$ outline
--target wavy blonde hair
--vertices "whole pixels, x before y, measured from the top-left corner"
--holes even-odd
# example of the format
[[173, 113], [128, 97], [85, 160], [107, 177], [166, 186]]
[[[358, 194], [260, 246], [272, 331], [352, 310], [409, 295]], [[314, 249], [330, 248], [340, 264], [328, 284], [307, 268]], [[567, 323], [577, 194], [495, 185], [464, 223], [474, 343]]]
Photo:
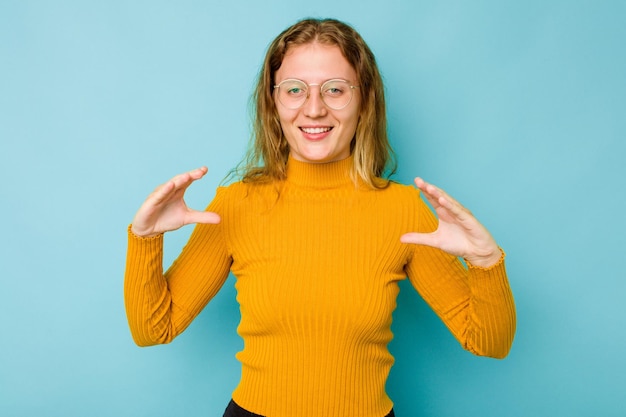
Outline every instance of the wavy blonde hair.
[[252, 110], [253, 124], [252, 143], [239, 171], [244, 182], [262, 182], [285, 179], [289, 150], [289, 146], [282, 130], [274, 99], [275, 73], [280, 67], [289, 48], [315, 42], [339, 47], [343, 55], [355, 70], [360, 92], [362, 96], [357, 128], [350, 146], [354, 161], [352, 171], [353, 180], [360, 178], [372, 188], [385, 188], [390, 181], [382, 179], [387, 170], [392, 173], [396, 168], [394, 155], [387, 136], [386, 113], [383, 82], [373, 54], [358, 32], [346, 23], [333, 19], [304, 19], [286, 29], [270, 44], [263, 63], [252, 99]]

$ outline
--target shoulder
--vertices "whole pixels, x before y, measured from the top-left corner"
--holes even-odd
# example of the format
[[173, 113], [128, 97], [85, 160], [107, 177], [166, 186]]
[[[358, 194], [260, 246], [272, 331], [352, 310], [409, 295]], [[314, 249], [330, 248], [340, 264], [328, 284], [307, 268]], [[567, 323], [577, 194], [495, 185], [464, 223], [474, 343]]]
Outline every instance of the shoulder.
[[390, 181], [387, 187], [376, 191], [383, 198], [387, 198], [398, 202], [407, 203], [419, 200], [419, 196], [420, 192], [417, 188], [411, 185], [408, 185], [393, 181]]
[[380, 195], [383, 196], [385, 206], [388, 217], [394, 217], [400, 221], [407, 221], [409, 229], [422, 232], [431, 232], [435, 230], [437, 222], [435, 214], [427, 203], [421, 196], [421, 191], [413, 185], [407, 185], [396, 182], [390, 182], [388, 187], [380, 191]]
[[395, 182], [389, 182], [385, 188], [364, 190], [362, 189], [361, 197], [371, 205], [372, 210], [381, 211], [385, 212], [388, 216], [405, 218], [410, 217], [412, 213], [419, 211], [419, 206], [423, 203], [419, 191], [416, 187], [399, 183]]
[[217, 188], [217, 194], [220, 195], [231, 198], [242, 198], [256, 194], [266, 194], [271, 193], [278, 189], [280, 186], [277, 182], [273, 181], [263, 182], [255, 182], [237, 181], [226, 185], [222, 185]]
[[238, 196], [243, 196], [246, 192], [246, 184], [241, 181], [237, 181], [226, 185], [221, 185], [217, 188], [216, 193], [216, 198], [224, 199], [235, 198]]
[[225, 207], [229, 207], [233, 209], [245, 207], [258, 207], [261, 202], [268, 201], [276, 201], [280, 187], [276, 182], [260, 183], [251, 183], [242, 181], [238, 181], [230, 184], [218, 187], [216, 193], [214, 201]]
[[404, 215], [408, 213], [416, 214], [420, 217], [427, 214], [431, 211], [428, 205], [421, 196], [421, 191], [413, 185], [408, 185], [392, 181], [387, 187], [376, 191], [378, 196], [377, 200], [383, 203], [390, 213], [395, 213], [399, 215]]

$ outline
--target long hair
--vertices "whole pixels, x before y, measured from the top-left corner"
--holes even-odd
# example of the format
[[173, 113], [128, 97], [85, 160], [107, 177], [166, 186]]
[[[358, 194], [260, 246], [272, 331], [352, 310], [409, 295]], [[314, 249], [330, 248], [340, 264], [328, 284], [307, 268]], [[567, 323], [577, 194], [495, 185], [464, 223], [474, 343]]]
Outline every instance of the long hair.
[[339, 47], [343, 55], [355, 70], [360, 92], [362, 96], [357, 127], [351, 146], [353, 161], [352, 176], [355, 181], [359, 178], [373, 188], [385, 188], [389, 182], [382, 179], [386, 170], [395, 171], [395, 160], [387, 135], [386, 113], [383, 84], [374, 55], [357, 31], [345, 23], [332, 19], [304, 19], [283, 31], [269, 46], [258, 79], [252, 99], [253, 103], [252, 115], [253, 119], [252, 143], [243, 162], [242, 175], [243, 182], [262, 182], [285, 179], [289, 150], [289, 146], [282, 130], [274, 99], [275, 72], [279, 69], [286, 54], [290, 48], [315, 42]]

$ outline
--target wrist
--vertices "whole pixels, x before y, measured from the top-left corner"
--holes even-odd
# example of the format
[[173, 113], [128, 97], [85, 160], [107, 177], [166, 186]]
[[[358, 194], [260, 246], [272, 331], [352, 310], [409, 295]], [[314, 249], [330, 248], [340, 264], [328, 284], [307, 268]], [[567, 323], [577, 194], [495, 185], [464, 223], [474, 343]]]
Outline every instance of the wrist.
[[132, 223], [129, 227], [130, 232], [135, 236], [139, 238], [151, 238], [159, 235], [162, 233], [151, 233], [139, 230], [137, 230]]
[[479, 268], [486, 269], [490, 268], [501, 262], [505, 255], [504, 251], [500, 247], [496, 247], [494, 251], [492, 251], [487, 255], [463, 258], [469, 266]]

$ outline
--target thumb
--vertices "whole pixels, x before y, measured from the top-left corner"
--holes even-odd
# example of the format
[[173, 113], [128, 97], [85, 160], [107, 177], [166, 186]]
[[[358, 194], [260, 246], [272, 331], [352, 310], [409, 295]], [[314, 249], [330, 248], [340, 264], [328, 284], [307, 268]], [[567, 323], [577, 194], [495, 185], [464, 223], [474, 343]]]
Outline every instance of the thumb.
[[400, 237], [400, 241], [403, 243], [416, 244], [421, 245], [434, 246], [434, 237], [432, 233], [417, 233], [413, 232], [404, 234]]
[[191, 210], [188, 214], [187, 221], [188, 219], [188, 224], [196, 223], [201, 224], [216, 224], [220, 223], [221, 219], [217, 213], [205, 211], [201, 211]]

